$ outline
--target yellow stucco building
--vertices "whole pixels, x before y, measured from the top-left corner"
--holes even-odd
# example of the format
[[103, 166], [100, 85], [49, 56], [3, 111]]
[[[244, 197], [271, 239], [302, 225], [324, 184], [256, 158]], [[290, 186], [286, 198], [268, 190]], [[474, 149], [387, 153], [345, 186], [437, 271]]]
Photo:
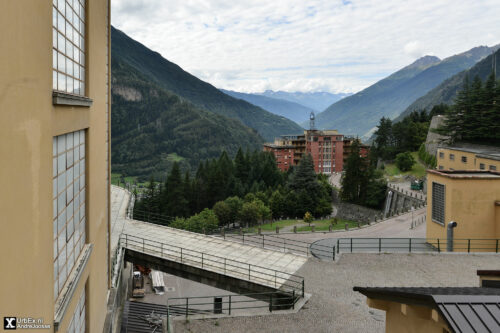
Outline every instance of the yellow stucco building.
[[500, 148], [496, 147], [468, 144], [457, 145], [450, 147], [438, 147], [437, 152], [437, 170], [479, 170], [500, 171]]
[[[447, 237], [447, 224], [454, 220], [457, 224], [453, 231], [453, 238], [457, 240], [473, 239], [471, 246], [474, 251], [484, 250], [495, 251], [496, 243], [492, 241], [481, 241], [477, 239], [500, 239], [500, 173], [489, 171], [459, 171], [427, 170], [427, 196], [428, 200], [427, 211], [426, 235], [428, 239], [440, 239], [445, 241]], [[456, 241], [454, 251], [467, 251], [469, 244], [462, 241]], [[446, 248], [446, 243], [442, 243], [442, 250]]]
[[8, 317], [0, 327], [0, 331], [18, 325], [37, 325], [47, 328], [42, 332], [102, 332], [106, 313], [107, 292], [109, 285], [109, 236], [110, 84], [110, 5], [108, 0], [5, 0], [0, 2], [0, 116], [0, 183], [2, 187], [0, 194], [0, 317]]

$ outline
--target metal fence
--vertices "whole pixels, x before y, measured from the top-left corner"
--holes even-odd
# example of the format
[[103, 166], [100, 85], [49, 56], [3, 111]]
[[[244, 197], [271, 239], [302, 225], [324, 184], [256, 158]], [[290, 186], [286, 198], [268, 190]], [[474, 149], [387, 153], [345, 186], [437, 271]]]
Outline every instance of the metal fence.
[[184, 264], [225, 275], [259, 284], [298, 295], [304, 297], [304, 278], [300, 276], [264, 267], [222, 257], [194, 250], [184, 248], [156, 241], [127, 234], [120, 235], [120, 245], [125, 248], [156, 256]]
[[228, 234], [224, 233], [223, 236], [225, 240], [230, 240], [253, 246], [302, 255], [307, 256], [307, 257], [312, 255], [316, 256], [320, 255], [323, 258], [330, 258], [335, 261], [335, 245], [314, 245], [314, 252], [311, 251], [311, 243], [292, 239], [283, 238], [283, 237], [266, 234], [257, 235], [255, 234]]
[[[340, 238], [336, 240], [337, 244], [336, 248], [338, 253], [343, 252], [407, 252], [443, 252], [447, 251], [447, 239], [433, 238]], [[499, 249], [499, 239], [453, 239], [453, 252], [493, 252], [498, 253]]]

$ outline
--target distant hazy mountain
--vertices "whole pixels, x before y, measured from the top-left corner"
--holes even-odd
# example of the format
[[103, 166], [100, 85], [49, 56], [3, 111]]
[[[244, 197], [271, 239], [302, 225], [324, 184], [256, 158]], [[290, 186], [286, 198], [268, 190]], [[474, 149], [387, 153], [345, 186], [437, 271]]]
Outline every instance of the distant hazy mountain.
[[297, 123], [301, 123], [309, 119], [310, 113], [315, 110], [304, 106], [300, 104], [281, 99], [273, 98], [256, 94], [250, 94], [221, 89], [221, 91], [235, 98], [244, 100], [252, 104], [260, 107], [270, 112], [287, 118]]
[[309, 93], [297, 92], [289, 93], [291, 92], [278, 91], [274, 91], [268, 90], [262, 93], [255, 94], [273, 98], [285, 100], [296, 103], [300, 104], [314, 110], [317, 113], [322, 111], [332, 104], [347, 96], [352, 95], [344, 93], [334, 94], [326, 92], [313, 92]]
[[184, 71], [177, 65], [163, 58], [159, 53], [152, 51], [119, 30], [112, 28], [112, 53], [114, 57], [133, 68], [159, 86], [189, 101], [201, 109], [240, 121], [245, 125], [254, 129], [267, 140], [272, 140], [281, 134], [300, 133], [303, 129], [291, 120], [278, 116], [242, 100], [236, 99], [223, 93], [213, 86]]
[[364, 138], [368, 138], [374, 130], [380, 119], [384, 116], [393, 119], [403, 112], [411, 103], [437, 86], [443, 81], [459, 72], [469, 68], [479, 61], [493, 52], [495, 48], [481, 46], [460, 54], [452, 56], [443, 60], [433, 56], [426, 56], [419, 59], [412, 64], [400, 70], [360, 92], [336, 102], [316, 117], [316, 126], [323, 129], [333, 128], [345, 133], [359, 135]]
[[468, 74], [471, 82], [476, 75], [480, 77], [483, 82], [487, 79], [493, 69], [493, 57], [496, 57], [496, 67], [497, 75], [500, 75], [500, 50], [499, 50], [480, 61], [469, 69], [459, 73], [446, 80], [423, 96], [419, 98], [408, 107], [395, 121], [399, 121], [407, 115], [416, 110], [431, 110], [433, 106], [441, 104], [453, 104], [455, 98], [458, 92], [462, 87], [465, 76]]

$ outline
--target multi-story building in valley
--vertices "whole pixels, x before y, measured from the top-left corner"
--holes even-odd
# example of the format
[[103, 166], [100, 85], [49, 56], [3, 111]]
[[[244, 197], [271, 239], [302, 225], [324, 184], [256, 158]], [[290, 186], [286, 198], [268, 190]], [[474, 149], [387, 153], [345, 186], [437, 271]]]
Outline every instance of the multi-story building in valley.
[[500, 147], [461, 143], [463, 144], [456, 144], [452, 146], [438, 147], [437, 152], [437, 166], [438, 170], [446, 170], [450, 171], [457, 170], [479, 170], [500, 171]]
[[0, 195], [0, 265], [2, 272], [0, 279], [0, 312], [8, 328], [29, 324], [45, 328], [44, 332], [102, 332], [105, 321], [109, 283], [109, 243], [110, 77], [110, 5], [108, 0], [60, 0], [46, 1], [34, 0], [12, 1], [0, 2], [0, 43], [3, 51], [0, 55], [0, 181], [2, 188]]
[[[350, 152], [350, 148], [355, 139], [349, 137], [346, 141], [345, 137], [336, 130], [306, 130], [302, 135], [285, 135], [275, 139], [274, 143], [268, 143], [264, 144], [264, 151], [268, 151], [273, 153], [276, 159], [278, 168], [283, 171], [287, 170], [292, 166], [297, 165], [305, 154], [310, 154], [313, 160], [316, 173], [329, 174], [342, 171], [346, 157], [345, 153], [346, 149]], [[361, 155], [365, 157], [368, 153], [369, 146], [361, 145]]]

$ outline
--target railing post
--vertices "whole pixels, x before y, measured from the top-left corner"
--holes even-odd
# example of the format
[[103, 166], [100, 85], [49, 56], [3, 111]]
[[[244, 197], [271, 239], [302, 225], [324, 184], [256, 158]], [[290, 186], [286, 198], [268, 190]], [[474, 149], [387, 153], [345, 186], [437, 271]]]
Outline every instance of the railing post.
[[468, 253], [470, 253], [470, 241], [472, 240], [468, 239]]
[[409, 238], [409, 251], [411, 254], [411, 238]]
[[183, 261], [183, 255], [182, 248], [180, 248], [180, 258], [181, 264]]
[[337, 239], [337, 253], [339, 253], [340, 249], [340, 241], [341, 240]]
[[283, 249], [285, 253], [286, 250], [286, 239], [284, 239], [283, 242]]
[[262, 246], [264, 249], [265, 245], [265, 239], [263, 234], [262, 236]]
[[440, 241], [438, 237], [437, 241], [438, 247], [438, 253], [440, 253]]
[[248, 274], [249, 278], [249, 282], [250, 280], [250, 274], [251, 276], [250, 272], [250, 268], [251, 270], [250, 266], [251, 268], [250, 264], [248, 264], [249, 268], [249, 276]]
[[302, 283], [302, 297], [304, 297], [305, 293], [305, 283], [303, 278]]
[[224, 274], [226, 274], [226, 258], [224, 258]]
[[335, 244], [332, 248], [333, 261], [335, 261]]
[[275, 277], [275, 288], [277, 288], [277, 273], [276, 275], [277, 271], [275, 269], [275, 275], [274, 273]]
[[352, 254], [353, 250], [353, 238], [351, 238], [350, 241], [350, 251]]
[[143, 253], [145, 250], [145, 239], [144, 238], [142, 239], [143, 245]]
[[128, 243], [128, 236], [129, 235], [125, 234], [125, 247], [127, 247]]
[[498, 249], [499, 241], [500, 240], [496, 239], [496, 253], [498, 253]]
[[161, 243], [161, 256], [163, 256], [163, 243]]
[[270, 295], [269, 310], [271, 313], [272, 311], [272, 292]]
[[242, 235], [242, 241], [244, 245], [244, 240], [245, 242], [244, 237], [244, 232]]
[[293, 290], [292, 293], [292, 309], [296, 308], [295, 307], [295, 290]]
[[379, 254], [381, 251], [381, 238], [379, 238]]
[[203, 269], [204, 254], [205, 253], [202, 253], [202, 256], [201, 265]]
[[231, 295], [229, 295], [229, 315], [231, 315], [231, 299], [232, 299]]
[[186, 301], [185, 312], [185, 316], [187, 320], [188, 314], [188, 305], [189, 299], [190, 298], [186, 297]]

